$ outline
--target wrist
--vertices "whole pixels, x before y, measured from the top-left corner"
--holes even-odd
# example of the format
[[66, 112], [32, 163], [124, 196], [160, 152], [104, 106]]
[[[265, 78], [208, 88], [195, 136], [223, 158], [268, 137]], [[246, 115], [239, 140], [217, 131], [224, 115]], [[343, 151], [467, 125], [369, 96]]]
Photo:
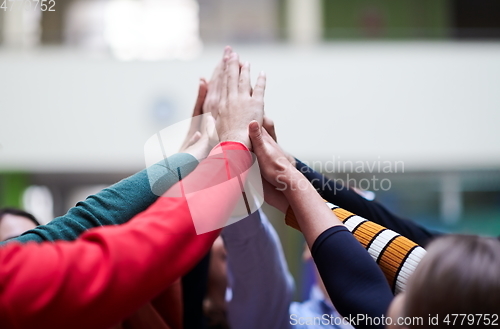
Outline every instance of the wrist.
[[286, 176], [286, 182], [287, 188], [283, 190], [283, 192], [287, 198], [293, 194], [302, 193], [300, 192], [308, 190], [313, 187], [308, 180], [295, 168], [290, 165], [290, 168]]
[[199, 161], [207, 157], [211, 149], [211, 147], [210, 142], [208, 138], [203, 138], [199, 140], [199, 141], [183, 150], [182, 153], [187, 153], [191, 155], [197, 159]]
[[198, 148], [188, 148], [183, 152], [181, 153], [185, 153], [189, 154], [195, 158], [199, 161], [207, 157], [209, 150], [208, 148], [204, 149]]
[[250, 150], [251, 148], [251, 144], [250, 139], [247, 132], [245, 134], [229, 132], [227, 133], [221, 134], [219, 137], [220, 142], [226, 142], [230, 141], [239, 142], [243, 144]]
[[274, 182], [271, 183], [276, 186], [278, 191], [284, 192], [292, 188], [295, 183], [300, 176], [302, 176], [298, 170], [293, 167], [289, 162], [285, 160], [287, 164], [278, 170], [277, 168], [277, 173], [274, 177]]
[[275, 204], [270, 204], [274, 207], [283, 213], [286, 214], [289, 207], [290, 206], [288, 200], [285, 198], [287, 197], [284, 197], [277, 200], [273, 203]]

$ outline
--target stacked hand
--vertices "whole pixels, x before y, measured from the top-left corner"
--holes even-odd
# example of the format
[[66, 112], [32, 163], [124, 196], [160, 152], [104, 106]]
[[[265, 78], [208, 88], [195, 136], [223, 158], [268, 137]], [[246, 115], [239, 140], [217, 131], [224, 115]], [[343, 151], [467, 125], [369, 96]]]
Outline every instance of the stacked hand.
[[[266, 202], [284, 212], [288, 207], [288, 202], [282, 191], [288, 188], [288, 178], [290, 173], [295, 171], [294, 158], [282, 150], [276, 142], [276, 135], [273, 121], [264, 116], [264, 95], [266, 83], [266, 76], [261, 72], [253, 90], [250, 81], [250, 66], [248, 62], [241, 64], [238, 54], [234, 53], [230, 47], [226, 47], [221, 61], [215, 69], [210, 83], [201, 78], [197, 101], [194, 110], [190, 130], [180, 151], [192, 154], [199, 159], [206, 156], [217, 141], [237, 141], [242, 142], [256, 153], [263, 178], [263, 184]], [[206, 114], [204, 120], [194, 119], [202, 114]], [[218, 140], [213, 137], [215, 127], [218, 134]]]
[[203, 120], [197, 119], [202, 114], [211, 114], [212, 118], [217, 119], [215, 124], [218, 135], [218, 141], [240, 141], [250, 148], [251, 144], [248, 135], [248, 123], [253, 120], [262, 123], [264, 114], [264, 94], [266, 83], [266, 78], [264, 74], [260, 74], [254, 89], [252, 89], [250, 78], [250, 63], [240, 63], [238, 54], [234, 53], [230, 47], [225, 47], [223, 58], [214, 71], [212, 78], [208, 84], [204, 79], [200, 80], [198, 96], [193, 112], [193, 117], [189, 131], [181, 148], [181, 152], [191, 153], [199, 159], [205, 157], [216, 142], [213, 132], [214, 121], [206, 118], [211, 116], [205, 115]]
[[[253, 147], [253, 151], [257, 156], [261, 174], [263, 178], [264, 196], [266, 202], [283, 212], [286, 212], [289, 204], [283, 192], [292, 187], [293, 182], [290, 180], [297, 171], [294, 165], [289, 161], [288, 156], [275, 141], [276, 136], [272, 137], [264, 127], [261, 128], [257, 122], [254, 121], [249, 124], [249, 134]], [[272, 131], [274, 135], [274, 126]]]
[[243, 143], [249, 148], [251, 147], [250, 140], [248, 136], [248, 125], [253, 119], [261, 124], [264, 116], [264, 93], [266, 85], [266, 76], [262, 73], [260, 73], [253, 91], [250, 80], [250, 66], [248, 62], [245, 63], [240, 67], [239, 55], [232, 52], [226, 62], [225, 69], [222, 76], [219, 109], [216, 126], [220, 141], [238, 141]]
[[206, 157], [214, 145], [218, 142], [215, 130], [215, 120], [218, 115], [221, 91], [222, 87], [221, 85], [226, 63], [232, 52], [231, 47], [227, 46], [224, 50], [222, 59], [216, 67], [211, 79], [208, 83], [204, 78], [201, 78], [196, 103], [192, 115], [190, 127], [187, 135], [180, 149], [180, 152], [192, 154], [196, 159], [201, 159]]

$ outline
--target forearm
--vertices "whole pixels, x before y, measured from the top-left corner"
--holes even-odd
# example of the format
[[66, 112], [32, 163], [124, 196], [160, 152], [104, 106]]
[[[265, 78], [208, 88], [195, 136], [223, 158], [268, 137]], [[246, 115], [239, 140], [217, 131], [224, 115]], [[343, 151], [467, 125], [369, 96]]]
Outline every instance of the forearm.
[[[188, 208], [184, 200], [180, 198], [172, 201], [160, 200], [157, 206], [163, 206], [167, 211], [154, 208], [127, 225], [116, 227], [109, 227], [91, 230], [75, 242], [57, 242], [53, 244], [28, 244], [24, 246], [14, 243], [5, 246], [1, 253], [1, 284], [4, 289], [0, 297], [0, 327], [17, 328], [37, 327], [42, 328], [105, 328], [114, 324], [130, 314], [156, 295], [189, 269], [210, 246], [218, 232], [197, 236], [192, 226]], [[159, 216], [171, 216], [176, 212], [175, 225], [157, 220]]]
[[297, 221], [310, 249], [314, 242], [319, 235], [327, 229], [333, 226], [342, 225], [342, 222], [324, 205], [324, 201], [307, 179], [301, 175], [296, 169], [289, 169], [281, 178], [285, 184], [283, 188], [283, 192], [295, 214]]
[[[425, 250], [414, 242], [395, 232], [373, 222], [367, 220], [332, 204], [327, 202], [327, 206], [345, 226], [369, 253], [382, 270], [393, 292], [398, 293], [405, 291], [406, 287], [407, 281], [426, 252]], [[288, 226], [301, 230], [292, 209], [288, 209], [285, 220]]]
[[[218, 184], [218, 198], [208, 198], [212, 190], [202, 189], [192, 192], [195, 202], [189, 202], [187, 197], [173, 198], [162, 197], [152, 206], [129, 223], [119, 226], [100, 228], [87, 232], [77, 241], [22, 245], [13, 243], [0, 248], [0, 285], [3, 289], [0, 295], [0, 327], [17, 328], [35, 327], [40, 328], [107, 328], [130, 314], [163, 290], [192, 267], [208, 250], [220, 231], [216, 230], [205, 234], [197, 235], [193, 225], [192, 211], [196, 208], [203, 208], [207, 221], [218, 222], [229, 217], [240, 195], [235, 194], [232, 189], [225, 189], [224, 184]], [[187, 178], [179, 183], [194, 186], [200, 182], [207, 186], [215, 184], [212, 177], [225, 177], [229, 179], [235, 177], [227, 169], [243, 171], [250, 166], [250, 157], [247, 150], [238, 144], [235, 148], [245, 153], [230, 158], [218, 155], [207, 159]]]
[[[381, 270], [362, 246], [342, 224], [335, 214], [325, 207], [324, 202], [309, 182], [297, 171], [292, 171], [285, 174], [287, 187], [284, 192], [295, 214], [298, 225], [303, 233], [311, 250], [316, 264], [332, 301], [342, 315], [346, 316], [360, 314], [367, 314], [371, 316], [380, 316], [384, 315], [392, 298], [391, 290]], [[367, 327], [361, 324], [360, 328]]]
[[48, 225], [42, 225], [32, 230], [26, 232], [21, 236], [7, 242], [17, 241], [23, 243], [31, 241], [39, 242], [61, 240], [74, 240], [88, 229], [101, 226], [123, 224], [139, 213], [143, 211], [156, 201], [159, 195], [161, 195], [179, 181], [179, 175], [184, 178], [196, 168], [198, 161], [190, 155], [185, 153], [180, 153], [169, 157], [166, 161], [162, 161], [107, 188], [79, 203], [64, 215], [53, 220]]
[[[288, 270], [281, 245], [276, 232], [264, 214], [259, 210], [245, 219], [240, 221], [225, 228], [222, 233], [227, 252], [228, 272], [231, 279], [232, 298], [228, 305], [228, 318], [232, 328], [274, 328], [278, 329], [289, 328], [288, 311], [292, 298], [293, 280]], [[273, 312], [268, 311], [273, 308]]]

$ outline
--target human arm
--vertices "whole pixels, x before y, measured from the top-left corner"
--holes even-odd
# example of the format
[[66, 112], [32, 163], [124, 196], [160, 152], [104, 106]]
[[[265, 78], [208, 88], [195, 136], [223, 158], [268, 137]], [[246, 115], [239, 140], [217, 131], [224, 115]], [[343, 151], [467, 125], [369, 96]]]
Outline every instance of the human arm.
[[[252, 158], [246, 147], [240, 143], [224, 140], [197, 168], [192, 174], [172, 187], [182, 192], [182, 197], [163, 197], [134, 220], [124, 225], [101, 228], [89, 231], [76, 241], [22, 245], [16, 242], [0, 247], [0, 326], [16, 328], [23, 327], [54, 328], [105, 328], [114, 324], [148, 301], [192, 267], [207, 251], [220, 231], [213, 227], [223, 227], [242, 193], [236, 193], [234, 181], [245, 181], [245, 176], [252, 163]], [[255, 108], [241, 106], [232, 102], [220, 117], [227, 124], [220, 130], [223, 136], [243, 135], [243, 132], [229, 132], [234, 127], [229, 123], [242, 121], [241, 111], [259, 111]], [[203, 234], [196, 235], [197, 224], [210, 229]], [[203, 222], [196, 223], [195, 218], [203, 217]], [[234, 90], [235, 86], [229, 83], [226, 88]], [[238, 77], [232, 82], [246, 82]], [[259, 101], [263, 110], [263, 96]]]
[[[373, 222], [367, 220], [332, 204], [327, 201], [326, 205], [346, 227], [368, 252], [372, 258], [379, 266], [383, 272], [390, 286], [393, 293], [399, 293], [405, 291], [408, 279], [415, 269], [418, 264], [426, 253], [425, 250], [414, 242], [395, 232]], [[300, 227], [298, 223], [292, 208], [289, 208], [286, 214], [285, 222], [290, 226], [300, 231]]]
[[420, 245], [424, 247], [434, 238], [441, 235], [441, 233], [430, 231], [412, 221], [404, 219], [395, 215], [378, 202], [365, 199], [353, 190], [315, 171], [296, 158], [296, 167], [311, 183], [325, 200], [367, 219], [395, 231]]
[[[242, 220], [225, 228], [221, 233], [227, 252], [227, 262], [232, 298], [228, 304], [228, 318], [231, 328], [272, 328], [281, 329], [290, 327], [288, 310], [292, 300], [293, 280], [289, 272], [279, 238], [273, 227], [263, 212], [259, 210]], [[270, 308], [274, 312], [269, 312]]]
[[[340, 219], [353, 234], [356, 239], [362, 244], [381, 268], [393, 292], [398, 293], [405, 290], [407, 280], [425, 254], [425, 250], [409, 239], [374, 222], [366, 220], [327, 201], [328, 208], [332, 210], [338, 219]], [[353, 207], [366, 205], [367, 209], [375, 208], [375, 212], [387, 221], [402, 226], [410, 226], [405, 232], [412, 231], [414, 235], [427, 237], [428, 231], [411, 222], [398, 218], [377, 203], [366, 200], [353, 191], [318, 173], [300, 161], [287, 156], [290, 161], [311, 183], [322, 196], [339, 201], [344, 201], [344, 204], [354, 204]], [[300, 231], [300, 227], [293, 211], [283, 194], [273, 190], [266, 181], [264, 185], [267, 198], [271, 204], [286, 214], [285, 222], [290, 226]], [[270, 131], [271, 137], [276, 141], [275, 129], [272, 120], [264, 118], [263, 128]]]
[[190, 174], [199, 163], [191, 154], [179, 153], [168, 158], [168, 166], [162, 161], [123, 180], [78, 203], [64, 215], [56, 218], [46, 225], [42, 225], [26, 232], [18, 237], [4, 242], [4, 244], [14, 242], [26, 243], [32, 241], [37, 242], [63, 240], [73, 240], [89, 229], [101, 226], [123, 224], [155, 202], [159, 198], [151, 191], [148, 175], [154, 175], [158, 184], [165, 191], [179, 181], [179, 171], [182, 178]]
[[[389, 286], [381, 270], [363, 247], [343, 225], [333, 212], [324, 206], [324, 202], [314, 188], [287, 160], [283, 152], [265, 130], [261, 130], [258, 124], [252, 122], [249, 128], [251, 140], [261, 168], [263, 177], [276, 188], [283, 192], [294, 212], [298, 223], [311, 250], [320, 274], [330, 297], [340, 314], [344, 316], [357, 316], [357, 314], [366, 314], [371, 317], [380, 317], [384, 315], [393, 297]], [[368, 328], [366, 322], [357, 323], [359, 328]]]
[[[26, 232], [20, 237], [10, 240], [25, 243], [31, 241], [39, 242], [61, 240], [73, 240], [90, 228], [101, 226], [123, 224], [152, 204], [156, 199], [181, 179], [191, 173], [198, 164], [198, 159], [204, 159], [214, 145], [210, 145], [207, 135], [201, 124], [200, 116], [203, 112], [203, 107], [206, 102], [207, 93], [213, 94], [213, 89], [207, 85], [216, 83], [213, 78], [208, 84], [204, 79], [201, 79], [189, 129], [179, 153], [173, 155], [151, 166], [146, 169], [107, 188], [79, 203], [64, 215], [56, 218], [47, 225], [43, 225]], [[224, 64], [222, 59], [215, 69], [214, 77], [220, 75]], [[219, 105], [219, 100], [211, 98], [210, 107], [216, 109]], [[226, 47], [223, 57], [228, 55], [231, 47]]]
[[[121, 226], [99, 228], [88, 232], [74, 242], [59, 241], [52, 244], [26, 244], [12, 243], [0, 248], [0, 327], [17, 328], [35, 327], [40, 328], [105, 328], [114, 324], [150, 300], [193, 266], [208, 250], [220, 231], [216, 230], [205, 234], [197, 235], [194, 228], [191, 214], [197, 207], [204, 209], [207, 220], [216, 221], [228, 218], [239, 196], [224, 190], [224, 184], [215, 185], [221, 177], [228, 176], [227, 166], [231, 165], [230, 178], [244, 171], [252, 162], [246, 147], [238, 143], [222, 143], [222, 149], [235, 152], [223, 153], [217, 152], [202, 162], [192, 174], [178, 184], [187, 186], [202, 185], [190, 202], [187, 197], [171, 198], [163, 197], [129, 223]], [[220, 197], [214, 198], [207, 194], [214, 193], [215, 187]]]
[[[56, 218], [46, 225], [39, 226], [32, 230], [25, 232], [22, 236], [9, 240], [24, 243], [31, 241], [40, 242], [44, 241], [67, 240], [71, 241], [75, 239], [88, 229], [100, 226], [123, 224], [152, 204], [156, 199], [181, 179], [191, 173], [198, 164], [198, 160], [206, 156], [211, 148], [208, 144], [208, 140], [200, 138], [207, 135], [199, 132], [199, 120], [198, 116], [201, 112], [207, 91], [205, 80], [200, 80], [197, 100], [194, 109], [190, 128], [180, 152], [169, 157], [89, 197], [69, 210], [67, 214]], [[195, 132], [199, 134], [198, 140], [193, 139]]]

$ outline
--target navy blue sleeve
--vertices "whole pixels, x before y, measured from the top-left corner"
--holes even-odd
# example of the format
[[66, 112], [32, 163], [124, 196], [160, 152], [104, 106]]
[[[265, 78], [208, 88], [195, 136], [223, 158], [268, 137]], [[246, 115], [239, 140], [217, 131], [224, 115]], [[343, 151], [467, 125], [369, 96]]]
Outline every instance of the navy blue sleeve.
[[392, 230], [402, 235], [420, 245], [424, 247], [433, 239], [438, 236], [442, 235], [442, 233], [432, 232], [417, 224], [409, 220], [403, 219], [393, 214], [382, 205], [375, 201], [370, 201], [365, 199], [354, 191], [331, 179], [315, 171], [299, 160], [296, 159], [296, 167], [311, 183], [322, 197], [329, 202], [337, 206]]
[[[383, 319], [394, 296], [382, 271], [365, 249], [344, 226], [334, 226], [321, 234], [314, 243], [311, 252], [319, 272], [333, 304], [341, 315], [348, 319], [355, 319], [351, 324], [357, 328], [384, 328], [383, 324], [374, 326], [375, 321]], [[358, 315], [366, 316], [364, 321]], [[374, 319], [371, 323], [368, 317]]]

